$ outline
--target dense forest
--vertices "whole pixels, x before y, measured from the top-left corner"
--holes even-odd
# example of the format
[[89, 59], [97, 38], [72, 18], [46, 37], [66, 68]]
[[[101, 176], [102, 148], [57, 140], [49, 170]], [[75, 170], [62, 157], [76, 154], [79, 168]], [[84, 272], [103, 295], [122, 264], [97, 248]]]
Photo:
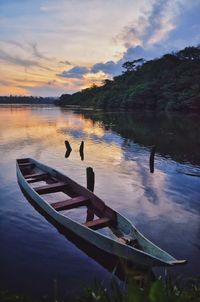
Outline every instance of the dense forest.
[[55, 104], [62, 106], [70, 105], [91, 106], [104, 109], [116, 108], [127, 109], [137, 109], [166, 110], [189, 111], [200, 111], [200, 46], [195, 47], [187, 47], [182, 50], [170, 54], [166, 54], [160, 58], [147, 61], [140, 59], [123, 63], [124, 71], [122, 75], [114, 77], [112, 81], [108, 79], [103, 82], [102, 86], [98, 87], [94, 85], [90, 88], [85, 89], [72, 95], [63, 94]]
[[53, 98], [42, 97], [24, 96], [14, 96], [10, 95], [12, 96], [0, 96], [0, 104], [51, 104], [55, 101], [54, 100]]

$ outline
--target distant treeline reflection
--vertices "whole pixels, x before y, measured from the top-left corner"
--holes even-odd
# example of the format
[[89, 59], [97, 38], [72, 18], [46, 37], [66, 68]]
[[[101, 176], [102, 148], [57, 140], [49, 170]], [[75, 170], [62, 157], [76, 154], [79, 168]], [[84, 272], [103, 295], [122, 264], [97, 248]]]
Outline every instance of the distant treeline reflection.
[[188, 162], [196, 165], [200, 165], [200, 157], [199, 153], [200, 147], [200, 118], [196, 115], [190, 115], [175, 113], [166, 114], [162, 113], [158, 114], [150, 112], [143, 113], [141, 112], [118, 112], [107, 113], [103, 112], [83, 111], [84, 118], [92, 120], [94, 123], [99, 121], [106, 130], [111, 130], [121, 135], [124, 140], [124, 144], [127, 146], [133, 142], [146, 147], [156, 146], [156, 153], [158, 153], [165, 157], [170, 157], [174, 160], [180, 162]]

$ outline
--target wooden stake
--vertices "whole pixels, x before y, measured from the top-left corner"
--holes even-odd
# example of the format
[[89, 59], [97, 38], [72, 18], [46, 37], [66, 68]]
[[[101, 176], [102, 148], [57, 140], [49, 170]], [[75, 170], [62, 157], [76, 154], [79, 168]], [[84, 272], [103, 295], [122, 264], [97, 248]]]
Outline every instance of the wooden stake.
[[68, 158], [69, 157], [72, 150], [71, 149], [67, 149], [65, 154], [65, 158]]
[[156, 146], [152, 146], [152, 147], [149, 160], [150, 173], [154, 173], [154, 160], [155, 154]]
[[82, 141], [80, 145], [79, 151], [80, 153], [84, 151], [84, 141]]
[[66, 140], [65, 143], [65, 145], [68, 152], [69, 150], [72, 151], [72, 149], [70, 145], [69, 141]]
[[88, 206], [87, 209], [87, 213], [86, 222], [92, 221], [94, 218], [94, 212], [91, 206]]
[[95, 174], [92, 168], [91, 167], [87, 167], [86, 169], [87, 183], [87, 189], [93, 192], [94, 190], [95, 178]]
[[84, 160], [84, 141], [82, 141], [79, 149], [81, 160]]

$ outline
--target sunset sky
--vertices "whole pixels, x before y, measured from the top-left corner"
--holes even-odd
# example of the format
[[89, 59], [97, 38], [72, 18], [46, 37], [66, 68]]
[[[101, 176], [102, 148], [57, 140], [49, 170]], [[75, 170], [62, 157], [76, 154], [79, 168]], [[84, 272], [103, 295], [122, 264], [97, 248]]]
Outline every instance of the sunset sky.
[[24, 95], [47, 96], [59, 96], [63, 93], [72, 93], [95, 84], [100, 85], [104, 79], [113, 77], [122, 73], [122, 67], [123, 62], [143, 57], [147, 59], [158, 57], [167, 52], [175, 51], [190, 45], [197, 46], [200, 42], [200, 0], [73, 0], [0, 0], [0, 95]]

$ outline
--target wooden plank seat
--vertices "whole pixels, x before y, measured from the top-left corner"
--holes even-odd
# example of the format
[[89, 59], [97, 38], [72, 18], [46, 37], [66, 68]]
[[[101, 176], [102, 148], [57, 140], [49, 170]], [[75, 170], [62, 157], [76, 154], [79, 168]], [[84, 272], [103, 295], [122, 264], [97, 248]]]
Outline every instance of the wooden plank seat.
[[62, 191], [65, 189], [68, 184], [65, 182], [56, 182], [54, 183], [43, 186], [37, 187], [32, 188], [39, 194], [44, 194], [57, 192]]
[[96, 220], [89, 221], [83, 224], [84, 226], [88, 226], [87, 227], [95, 230], [106, 227], [107, 226], [108, 226], [111, 221], [110, 219], [106, 217], [101, 217], [103, 218], [94, 219]]
[[35, 178], [44, 176], [44, 177], [50, 174], [42, 172], [37, 172], [39, 173], [35, 173], [24, 175], [25, 179], [31, 178]]
[[30, 168], [28, 167], [33, 167], [36, 165], [34, 163], [28, 162], [26, 163], [19, 163], [19, 167], [22, 168], [28, 168], [26, 167]]
[[82, 196], [76, 196], [76, 197], [66, 200], [58, 202], [52, 203], [51, 206], [58, 211], [71, 209], [74, 208], [82, 206], [84, 206], [88, 205], [89, 201], [90, 200], [86, 197]]
[[[29, 183], [33, 183], [42, 181], [46, 181], [47, 183], [47, 180], [51, 180], [51, 179], [50, 175], [46, 173], [47, 174], [42, 175], [32, 178], [28, 178], [27, 181]], [[53, 179], [52, 182], [53, 184]]]

